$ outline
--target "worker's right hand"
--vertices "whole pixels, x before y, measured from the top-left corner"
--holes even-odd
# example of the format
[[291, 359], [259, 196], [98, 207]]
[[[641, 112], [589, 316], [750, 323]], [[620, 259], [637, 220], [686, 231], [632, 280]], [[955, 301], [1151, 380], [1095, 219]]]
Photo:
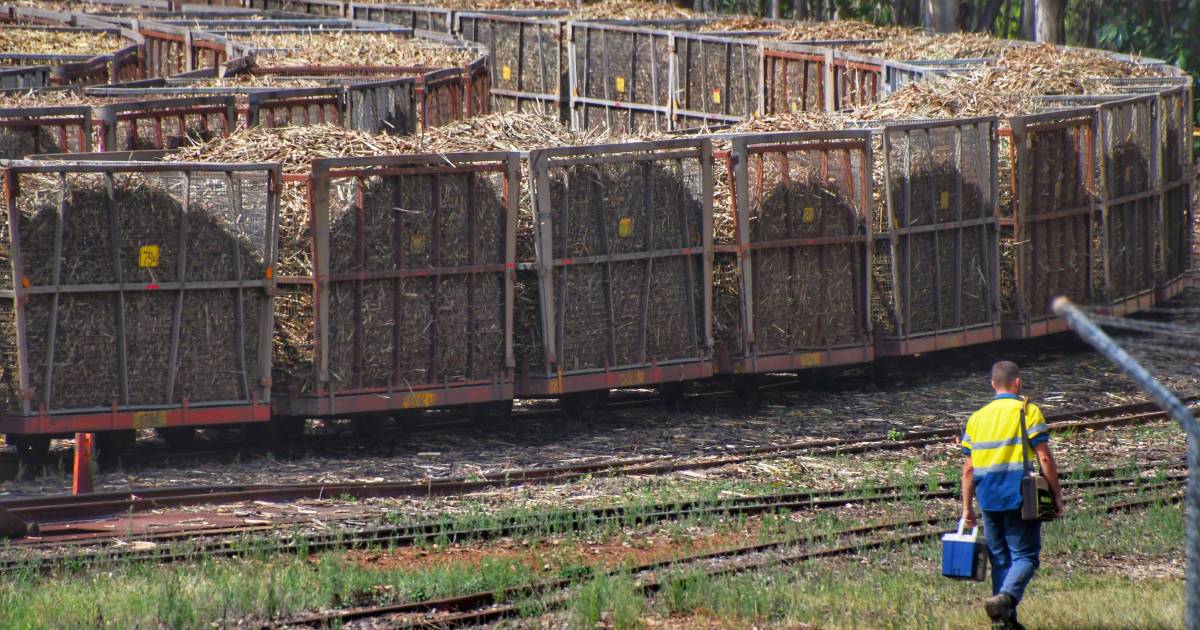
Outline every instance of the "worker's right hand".
[[973, 509], [965, 509], [963, 512], [961, 517], [964, 523], [964, 528], [973, 528], [977, 526], [977, 520], [976, 515]]

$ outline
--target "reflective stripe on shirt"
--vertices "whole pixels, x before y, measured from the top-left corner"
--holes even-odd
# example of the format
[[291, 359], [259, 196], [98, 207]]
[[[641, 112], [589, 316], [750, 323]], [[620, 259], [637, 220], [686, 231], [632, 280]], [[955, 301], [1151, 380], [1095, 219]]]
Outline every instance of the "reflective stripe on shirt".
[[[1026, 457], [1031, 466], [1036, 455], [1032, 449], [1023, 447], [1020, 429], [1020, 413], [1022, 402], [1017, 396], [1002, 394], [972, 415], [963, 434], [962, 443], [964, 454], [970, 457], [976, 480], [976, 493], [981, 509], [992, 511], [1020, 508], [1020, 481]], [[1035, 404], [1028, 404], [1026, 411], [1026, 430], [1032, 447], [1048, 441], [1048, 427], [1040, 410]]]

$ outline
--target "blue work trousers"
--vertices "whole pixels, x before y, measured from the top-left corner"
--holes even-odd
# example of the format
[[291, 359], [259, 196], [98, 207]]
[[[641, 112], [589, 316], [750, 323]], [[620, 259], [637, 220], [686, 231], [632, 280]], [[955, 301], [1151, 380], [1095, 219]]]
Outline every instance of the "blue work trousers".
[[982, 511], [982, 517], [992, 568], [993, 595], [1005, 593], [1013, 597], [1016, 602], [1020, 602], [1027, 586], [1040, 564], [1039, 557], [1041, 546], [1041, 523], [1037, 521], [1025, 521], [1021, 518], [1020, 509], [1003, 511]]

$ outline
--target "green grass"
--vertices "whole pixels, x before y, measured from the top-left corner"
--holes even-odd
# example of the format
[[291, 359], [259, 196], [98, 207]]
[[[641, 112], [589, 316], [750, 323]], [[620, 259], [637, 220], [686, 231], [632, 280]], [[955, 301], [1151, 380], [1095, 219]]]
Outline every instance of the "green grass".
[[[904, 550], [869, 554], [864, 562], [817, 562], [752, 574], [710, 580], [700, 573], [673, 574], [648, 608], [662, 617], [699, 614], [717, 619], [727, 627], [785, 627], [795, 624], [813, 624], [823, 628], [894, 628], [898, 629], [989, 628], [980, 603], [991, 591], [983, 584], [950, 581], [936, 574], [936, 566], [927, 561], [933, 546], [926, 546], [917, 555]], [[1127, 579], [1121, 576], [1092, 574], [1072, 575], [1048, 568], [1036, 577], [1020, 610], [1029, 628], [1174, 628], [1182, 626], [1183, 584], [1178, 581]], [[633, 628], [635, 624], [615, 627]]]
[[0, 584], [0, 627], [8, 629], [33, 628], [193, 628], [217, 624], [224, 627], [247, 617], [266, 619], [323, 606], [359, 605], [385, 601], [410, 601], [480, 591], [495, 591], [529, 581], [534, 575], [529, 568], [501, 559], [489, 559], [472, 566], [449, 564], [419, 571], [389, 570], [359, 566], [341, 554], [326, 554], [310, 559], [287, 557], [229, 562], [208, 561], [193, 565], [158, 566], [136, 565], [84, 575], [42, 577], [30, 574], [11, 577]]
[[[628, 576], [593, 578], [595, 558], [581, 553], [572, 555], [570, 543], [587, 539], [624, 540], [640, 546], [646, 529], [625, 529], [648, 504], [663, 500], [656, 487], [631, 497], [629, 518], [575, 529], [563, 514], [531, 507], [489, 513], [481, 503], [455, 519], [446, 519], [442, 530], [421, 543], [432, 554], [450, 542], [450, 531], [519, 521], [536, 527], [521, 538], [533, 547], [549, 537], [568, 543], [554, 553], [553, 567], [535, 569], [505, 557], [489, 556], [477, 564], [461, 564], [447, 557], [444, 565], [418, 569], [362, 566], [343, 553], [326, 553], [311, 558], [268, 555], [250, 542], [242, 543], [241, 559], [164, 566], [127, 564], [100, 571], [68, 566], [51, 575], [29, 573], [12, 575], [0, 583], [0, 628], [183, 628], [225, 626], [247, 618], [262, 620], [318, 608], [426, 599], [478, 591], [497, 591], [545, 575], [582, 580], [583, 585], [567, 616], [582, 628], [598, 622], [632, 628], [647, 614], [685, 614], [706, 609], [736, 628], [764, 619], [769, 625], [833, 621], [832, 627], [958, 627], [975, 624], [983, 586], [951, 582], [936, 575], [937, 546], [870, 554], [866, 562], [816, 563], [711, 582], [684, 573], [674, 577], [660, 596], [650, 601], [636, 594]], [[1096, 554], [1152, 558], [1184, 547], [1182, 508], [1170, 505], [1109, 517], [1087, 507], [1098, 500], [1074, 501], [1066, 519], [1045, 526], [1046, 570], [1037, 578], [1029, 610], [1068, 628], [1070, 621], [1089, 624], [1100, 621], [1075, 610], [1105, 601], [1130, 602], [1130, 609], [1145, 612], [1150, 627], [1171, 627], [1180, 585], [1152, 580], [1134, 582], [1114, 576], [1065, 571], [1053, 558]], [[812, 535], [868, 523], [822, 510], [797, 523], [784, 514], [764, 515], [756, 528], [761, 541]], [[676, 542], [684, 542], [699, 532], [744, 531], [755, 524], [743, 517], [705, 515], [662, 524], [657, 530]], [[928, 507], [915, 501], [916, 490], [931, 480], [908, 462], [893, 480], [911, 500], [877, 510], [871, 522], [891, 521]], [[541, 614], [544, 603], [534, 600], [521, 604], [526, 614]], [[879, 487], [868, 479], [858, 490], [863, 494], [878, 493]], [[712, 483], [704, 496], [715, 499], [725, 486]], [[1054, 610], [1058, 601], [1071, 602], [1066, 611]], [[1104, 498], [1105, 503], [1131, 497]]]

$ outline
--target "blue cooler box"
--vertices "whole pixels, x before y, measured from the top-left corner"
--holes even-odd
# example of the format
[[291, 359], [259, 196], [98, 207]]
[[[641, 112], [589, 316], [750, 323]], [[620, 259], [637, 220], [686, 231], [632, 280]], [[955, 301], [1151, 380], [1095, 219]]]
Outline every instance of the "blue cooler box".
[[942, 575], [954, 579], [977, 581], [985, 580], [988, 558], [987, 547], [983, 541], [978, 535], [978, 525], [968, 534], [963, 534], [964, 522], [960, 520], [957, 532], [943, 535], [942, 540]]

